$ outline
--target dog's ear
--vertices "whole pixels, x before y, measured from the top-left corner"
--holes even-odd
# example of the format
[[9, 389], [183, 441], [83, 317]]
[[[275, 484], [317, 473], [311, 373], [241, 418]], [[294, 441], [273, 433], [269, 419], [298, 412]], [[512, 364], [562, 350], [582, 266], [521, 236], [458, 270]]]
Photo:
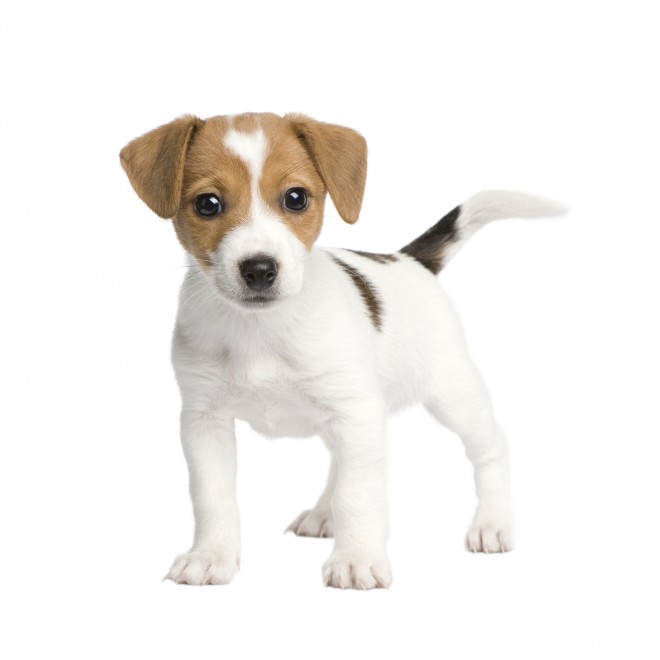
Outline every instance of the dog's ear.
[[159, 127], [132, 141], [120, 151], [120, 162], [138, 196], [157, 214], [163, 218], [170, 218], [174, 216], [180, 204], [185, 159], [188, 145], [195, 131], [203, 125], [203, 121], [194, 116], [186, 115]]
[[367, 164], [367, 147], [365, 139], [354, 130], [336, 125], [320, 122], [300, 114], [288, 114], [283, 118], [289, 122], [312, 158], [338, 212], [344, 221], [351, 224], [357, 221], [361, 208], [365, 187]]

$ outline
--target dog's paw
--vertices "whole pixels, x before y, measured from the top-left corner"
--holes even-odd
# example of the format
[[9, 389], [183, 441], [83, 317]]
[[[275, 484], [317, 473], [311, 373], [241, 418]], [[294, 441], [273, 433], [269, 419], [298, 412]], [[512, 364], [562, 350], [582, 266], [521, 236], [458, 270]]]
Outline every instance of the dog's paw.
[[174, 562], [169, 572], [164, 579], [173, 581], [178, 584], [197, 585], [218, 585], [229, 584], [238, 570], [240, 561], [237, 553], [229, 553], [204, 550], [193, 550], [179, 556]]
[[327, 538], [334, 536], [334, 525], [331, 511], [310, 510], [304, 511], [287, 527], [285, 533], [290, 531], [299, 536]]
[[364, 590], [378, 588], [389, 588], [392, 578], [388, 558], [383, 554], [370, 554], [333, 552], [323, 567], [323, 578], [326, 586], [344, 589], [357, 589]]
[[510, 552], [513, 548], [513, 542], [511, 525], [506, 523], [499, 524], [495, 523], [487, 523], [479, 524], [475, 521], [468, 530], [465, 541], [466, 550], [474, 553], [481, 552], [488, 554]]

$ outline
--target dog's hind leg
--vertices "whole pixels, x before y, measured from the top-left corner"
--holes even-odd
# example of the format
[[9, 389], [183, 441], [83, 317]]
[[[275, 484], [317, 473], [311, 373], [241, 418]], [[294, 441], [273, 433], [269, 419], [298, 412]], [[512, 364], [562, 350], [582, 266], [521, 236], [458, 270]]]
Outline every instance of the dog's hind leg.
[[326, 485], [317, 502], [312, 509], [303, 511], [287, 528], [286, 532], [293, 531], [297, 536], [316, 537], [334, 537], [334, 525], [331, 507], [331, 503], [335, 488], [337, 471], [336, 461], [333, 455], [332, 457]]
[[473, 552], [505, 552], [512, 549], [512, 530], [508, 451], [505, 435], [494, 419], [489, 395], [480, 374], [465, 350], [459, 350], [449, 355], [443, 355], [442, 361], [434, 371], [430, 392], [425, 404], [430, 413], [448, 428], [458, 434], [464, 444], [466, 453], [474, 468], [474, 477], [478, 503], [475, 515], [466, 536], [466, 548]]

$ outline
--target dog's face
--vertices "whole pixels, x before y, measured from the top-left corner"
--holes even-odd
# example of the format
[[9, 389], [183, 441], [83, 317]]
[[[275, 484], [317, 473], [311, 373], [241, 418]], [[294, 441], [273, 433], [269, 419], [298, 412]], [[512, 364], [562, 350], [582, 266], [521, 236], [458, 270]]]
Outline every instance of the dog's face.
[[131, 142], [120, 153], [121, 162], [134, 188], [143, 201], [161, 217], [173, 219], [177, 235], [184, 248], [194, 257], [224, 299], [243, 308], [264, 307], [301, 290], [306, 257], [321, 230], [325, 197], [329, 193], [341, 217], [350, 224], [357, 220], [363, 196], [366, 174], [366, 143], [360, 135], [351, 129], [319, 122], [301, 115], [246, 114], [202, 120], [191, 116], [182, 117]]

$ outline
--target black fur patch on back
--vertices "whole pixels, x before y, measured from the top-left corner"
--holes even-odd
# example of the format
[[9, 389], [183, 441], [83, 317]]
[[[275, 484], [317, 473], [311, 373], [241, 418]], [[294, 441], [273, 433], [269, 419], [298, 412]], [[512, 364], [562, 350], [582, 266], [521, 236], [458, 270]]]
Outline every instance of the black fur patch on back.
[[412, 257], [433, 273], [437, 274], [443, 267], [443, 257], [446, 246], [459, 238], [456, 222], [460, 214], [460, 206], [457, 206], [423, 234], [399, 251]]
[[382, 328], [382, 305], [374, 287], [369, 280], [352, 266], [333, 255], [330, 255], [335, 262], [347, 273], [358, 290], [362, 298], [366, 305], [371, 321], [375, 328], [380, 331]]
[[390, 254], [372, 253], [363, 251], [355, 250], [349, 250], [352, 252], [359, 255], [370, 259], [379, 263], [384, 264], [390, 263], [398, 261], [398, 256], [395, 254]]

